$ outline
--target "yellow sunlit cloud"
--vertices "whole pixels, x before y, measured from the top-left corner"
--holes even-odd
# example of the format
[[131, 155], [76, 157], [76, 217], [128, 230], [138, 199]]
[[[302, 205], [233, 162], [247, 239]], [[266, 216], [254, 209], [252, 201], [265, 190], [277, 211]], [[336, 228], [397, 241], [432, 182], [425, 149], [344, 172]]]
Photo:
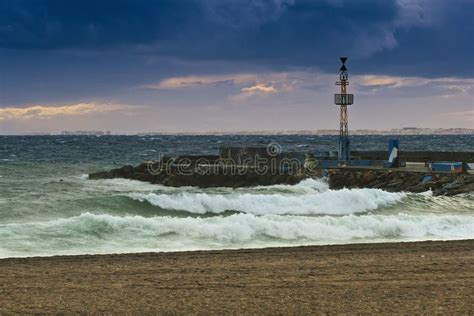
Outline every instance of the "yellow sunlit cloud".
[[247, 93], [252, 93], [250, 94], [257, 93], [276, 93], [277, 91], [273, 86], [262, 84], [257, 84], [254, 86], [241, 89], [242, 92]]
[[409, 87], [416, 87], [428, 85], [435, 85], [449, 89], [453, 89], [458, 88], [465, 91], [468, 90], [474, 86], [474, 79], [468, 78], [443, 77], [435, 78], [413, 77], [390, 76], [385, 75], [360, 75], [356, 77], [356, 82], [363, 86], [384, 86], [396, 88]]
[[38, 118], [41, 119], [50, 118], [60, 116], [73, 116], [95, 113], [115, 111], [124, 107], [120, 105], [89, 103], [79, 103], [77, 104], [73, 104], [56, 106], [50, 105], [37, 105], [23, 108], [19, 107], [14, 107], [0, 108], [0, 121], [5, 120], [22, 120]]
[[173, 77], [165, 79], [156, 84], [151, 84], [143, 86], [143, 88], [152, 89], [176, 89], [196, 86], [209, 85], [216, 85], [225, 83], [240, 84], [254, 82], [258, 79], [255, 74], [229, 74], [225, 75], [214, 75]]

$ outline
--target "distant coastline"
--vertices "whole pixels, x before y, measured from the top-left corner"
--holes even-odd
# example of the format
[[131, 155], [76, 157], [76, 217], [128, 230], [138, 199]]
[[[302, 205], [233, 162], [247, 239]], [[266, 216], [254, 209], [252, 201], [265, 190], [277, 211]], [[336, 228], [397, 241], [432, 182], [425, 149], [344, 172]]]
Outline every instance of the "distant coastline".
[[[116, 133], [109, 131], [65, 131], [58, 133], [53, 133], [37, 132], [17, 134], [0, 134], [2, 136], [108, 136], [112, 135], [117, 136], [146, 136], [163, 135], [192, 136], [225, 135], [314, 135], [318, 136], [339, 135], [339, 130], [335, 129], [320, 129], [318, 130], [293, 130], [271, 131], [221, 131], [183, 132], [161, 131], [150, 132], [130, 133]], [[474, 135], [474, 128], [428, 128], [407, 127], [403, 128], [382, 130], [357, 129], [349, 131], [351, 135], [408, 135]]]

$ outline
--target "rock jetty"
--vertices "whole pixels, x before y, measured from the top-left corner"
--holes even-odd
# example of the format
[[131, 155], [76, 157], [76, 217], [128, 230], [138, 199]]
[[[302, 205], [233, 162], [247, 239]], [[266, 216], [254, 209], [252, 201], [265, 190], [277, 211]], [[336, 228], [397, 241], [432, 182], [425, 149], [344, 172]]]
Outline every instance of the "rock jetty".
[[175, 167], [171, 168], [163, 167], [157, 170], [148, 163], [143, 163], [135, 167], [128, 165], [117, 169], [89, 174], [89, 179], [101, 179], [122, 178], [149, 182], [153, 184], [161, 184], [174, 187], [188, 186], [207, 187], [245, 187], [262, 185], [287, 184], [295, 184], [307, 177], [301, 172], [259, 172], [253, 168], [245, 166], [211, 166], [207, 168], [188, 166], [184, 168]]
[[346, 169], [340, 168], [338, 169], [333, 169], [328, 172], [328, 178], [329, 184], [332, 189], [352, 188], [376, 188], [391, 192], [412, 192], [416, 193], [425, 192], [431, 190], [434, 195], [445, 195], [450, 196], [463, 193], [474, 192], [474, 174], [468, 174], [441, 173], [425, 172], [416, 172], [401, 170], [392, 170], [388, 169], [380, 170], [374, 170]]
[[377, 188], [392, 192], [413, 192], [417, 193], [431, 190], [434, 195], [454, 195], [464, 193], [474, 192], [474, 174], [462, 174], [406, 171], [402, 169], [383, 169], [375, 170], [371, 169], [345, 168], [329, 169], [326, 174], [322, 169], [309, 175], [304, 169], [294, 172], [259, 172], [255, 169], [247, 166], [199, 166], [187, 165], [185, 169], [178, 166], [157, 165], [159, 163], [143, 163], [137, 166], [128, 165], [120, 168], [90, 174], [89, 179], [101, 179], [122, 178], [142, 181], [176, 187], [185, 186], [210, 187], [245, 187], [263, 185], [286, 184], [295, 184], [306, 178], [313, 177], [320, 177], [324, 174], [327, 179], [331, 189], [354, 188]]

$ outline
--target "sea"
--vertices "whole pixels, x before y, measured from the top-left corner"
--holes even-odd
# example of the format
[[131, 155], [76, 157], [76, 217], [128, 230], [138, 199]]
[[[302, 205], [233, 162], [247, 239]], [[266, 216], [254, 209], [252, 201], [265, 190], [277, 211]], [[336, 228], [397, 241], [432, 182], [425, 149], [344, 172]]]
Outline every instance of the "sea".
[[[72, 136], [0, 136], [0, 258], [88, 254], [99, 254], [249, 248], [333, 244], [467, 239], [474, 239], [474, 193], [449, 197], [435, 196], [429, 191], [418, 194], [403, 192], [392, 193], [377, 189], [352, 189], [330, 190], [325, 178], [304, 180], [296, 185], [279, 185], [242, 188], [211, 188], [185, 187], [175, 188], [124, 179], [88, 180], [88, 174], [129, 164], [134, 165], [166, 155], [173, 157], [183, 154], [217, 154], [221, 145], [265, 145], [276, 142], [285, 151], [299, 152], [336, 150], [337, 136], [291, 135], [244, 135], [189, 136], [177, 135], [142, 136]], [[352, 150], [386, 150], [389, 138], [398, 138], [402, 150], [474, 151], [474, 135], [384, 136], [351, 136]]]

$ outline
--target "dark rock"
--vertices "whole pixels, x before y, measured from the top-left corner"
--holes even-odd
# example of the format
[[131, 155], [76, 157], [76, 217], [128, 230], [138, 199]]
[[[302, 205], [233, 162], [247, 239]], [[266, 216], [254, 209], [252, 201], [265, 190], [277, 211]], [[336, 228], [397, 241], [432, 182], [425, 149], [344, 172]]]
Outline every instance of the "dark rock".
[[100, 171], [102, 172], [98, 172], [89, 174], [89, 177], [88, 177], [90, 180], [105, 179], [113, 178], [113, 176], [107, 171]]
[[[303, 169], [296, 174], [281, 172], [275, 174], [269, 173], [259, 174], [253, 168], [239, 166], [219, 165], [212, 167], [192, 166], [182, 172], [182, 168], [174, 164], [167, 165], [167, 162], [147, 162], [134, 167], [130, 165], [108, 171], [97, 172], [89, 174], [89, 179], [125, 178], [177, 187], [182, 186], [215, 187], [238, 187], [280, 184], [295, 184], [307, 177]], [[377, 188], [393, 192], [400, 191], [414, 192], [418, 193], [432, 189], [434, 195], [452, 195], [470, 192], [474, 191], [474, 174], [456, 174], [422, 173], [399, 170], [378, 170], [340, 169], [332, 169], [328, 171], [328, 181], [331, 189], [354, 188]], [[431, 180], [423, 182], [424, 176], [430, 176]], [[170, 164], [173, 160], [167, 160]]]
[[[328, 176], [331, 189], [352, 188], [377, 188], [393, 192], [402, 191], [419, 193], [432, 189], [434, 195], [451, 195], [469, 192], [472, 192], [474, 187], [474, 175], [470, 174], [440, 174], [432, 173], [426, 174], [408, 171], [374, 170], [346, 169], [334, 169], [329, 171]], [[422, 182], [425, 175], [431, 176], [431, 181]]]

